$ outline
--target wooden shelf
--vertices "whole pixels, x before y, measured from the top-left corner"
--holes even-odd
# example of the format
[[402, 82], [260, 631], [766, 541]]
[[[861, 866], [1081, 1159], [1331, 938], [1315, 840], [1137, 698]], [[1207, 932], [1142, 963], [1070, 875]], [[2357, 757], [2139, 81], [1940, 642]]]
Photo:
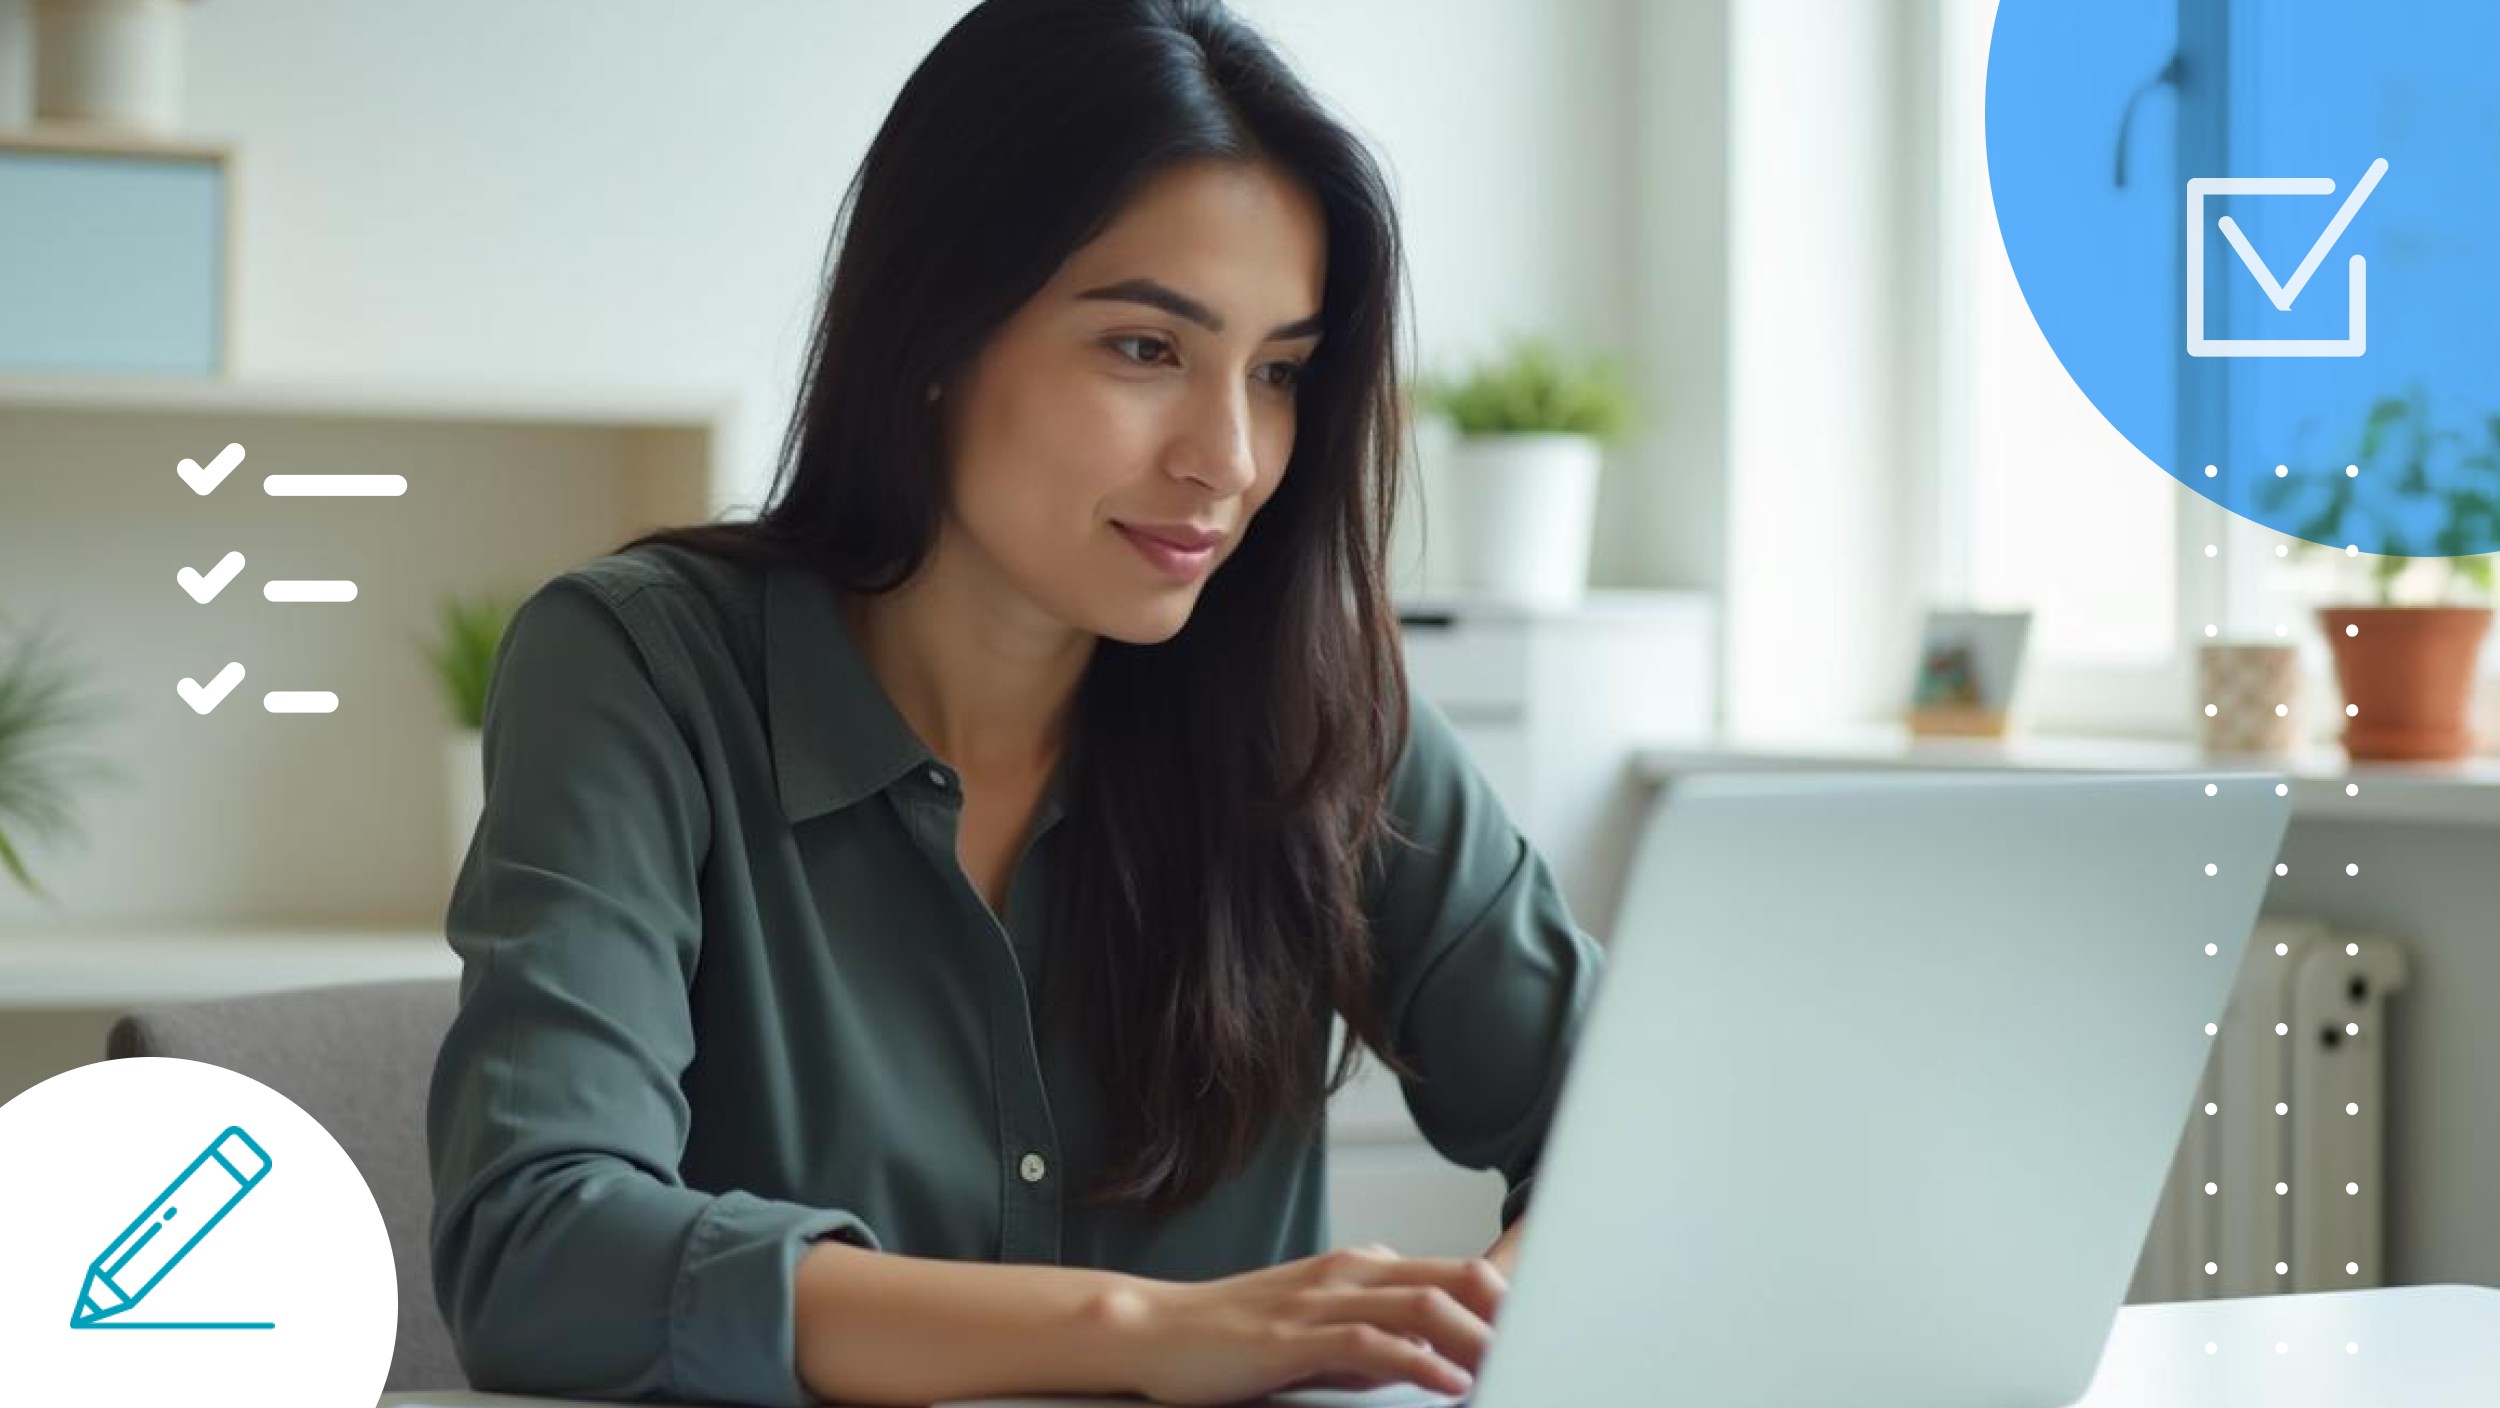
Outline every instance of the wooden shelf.
[[524, 386], [485, 382], [204, 377], [181, 375], [58, 373], [0, 373], [0, 407], [33, 410], [207, 411], [310, 418], [371, 418], [457, 422], [501, 422], [607, 426], [621, 429], [664, 428], [714, 429], [728, 422], [737, 404], [732, 392], [680, 386]]
[[162, 136], [110, 124], [52, 119], [17, 127], [0, 127], [0, 150], [220, 161], [230, 158], [236, 147], [230, 142], [211, 138]]

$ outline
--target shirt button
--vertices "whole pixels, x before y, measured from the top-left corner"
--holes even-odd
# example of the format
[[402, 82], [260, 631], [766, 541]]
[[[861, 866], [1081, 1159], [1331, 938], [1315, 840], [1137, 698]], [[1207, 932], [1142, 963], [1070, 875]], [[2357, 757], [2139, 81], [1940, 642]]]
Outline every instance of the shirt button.
[[949, 784], [947, 774], [942, 770], [931, 766], [925, 774], [931, 784], [942, 789], [946, 788]]
[[1042, 1180], [1046, 1172], [1045, 1161], [1039, 1153], [1027, 1153], [1022, 1158], [1019, 1168], [1022, 1179], [1028, 1183], [1036, 1183]]

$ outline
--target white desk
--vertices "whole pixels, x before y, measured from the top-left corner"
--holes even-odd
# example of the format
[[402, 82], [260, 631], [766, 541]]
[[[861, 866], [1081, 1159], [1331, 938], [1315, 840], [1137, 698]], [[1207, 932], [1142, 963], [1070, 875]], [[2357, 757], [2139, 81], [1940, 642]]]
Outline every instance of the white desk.
[[[2070, 1408], [2485, 1408], [2500, 1400], [2500, 1289], [2460, 1285], [2431, 1285], [2126, 1306], [2121, 1308], [2089, 1392]], [[556, 1408], [559, 1401], [464, 1393], [385, 1396], [380, 1408]], [[1431, 1400], [1392, 1388], [1367, 1394], [1297, 1394], [1273, 1400], [1276, 1404], [1381, 1407]], [[1050, 1408], [1112, 1408], [1145, 1400], [1052, 1398]]]

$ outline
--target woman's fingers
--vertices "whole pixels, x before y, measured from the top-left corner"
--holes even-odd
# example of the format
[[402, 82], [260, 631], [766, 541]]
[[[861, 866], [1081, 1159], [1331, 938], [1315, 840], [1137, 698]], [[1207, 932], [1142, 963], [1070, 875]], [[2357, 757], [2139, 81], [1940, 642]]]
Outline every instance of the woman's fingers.
[[1381, 1256], [1359, 1255], [1348, 1262], [1343, 1280], [1363, 1286], [1424, 1285], [1438, 1286], [1485, 1321], [1493, 1320], [1508, 1287], [1507, 1278], [1494, 1264], [1483, 1258], [1399, 1257], [1389, 1254]]
[[1489, 1348], [1492, 1319], [1508, 1286], [1500, 1270], [1483, 1258], [1401, 1257], [1388, 1247], [1370, 1243], [1315, 1258], [1316, 1278], [1294, 1295], [1295, 1309], [1288, 1318], [1305, 1328], [1295, 1336], [1303, 1386], [1367, 1389], [1386, 1382], [1412, 1382], [1440, 1392], [1464, 1393]]
[[1473, 1373], [1490, 1345], [1491, 1329], [1486, 1319], [1441, 1286], [1428, 1284], [1390, 1285], [1316, 1290], [1307, 1303], [1321, 1322], [1359, 1322], [1402, 1338], [1422, 1341], [1429, 1351]]
[[1362, 1320], [1316, 1326], [1304, 1338], [1310, 1371], [1326, 1380], [1377, 1379], [1410, 1382], [1444, 1393], [1465, 1393], [1473, 1383], [1470, 1374], [1428, 1345]]
[[1380, 1374], [1345, 1372], [1318, 1372], [1280, 1387], [1277, 1392], [1288, 1392], [1306, 1389], [1329, 1390], [1367, 1391], [1404, 1381]]

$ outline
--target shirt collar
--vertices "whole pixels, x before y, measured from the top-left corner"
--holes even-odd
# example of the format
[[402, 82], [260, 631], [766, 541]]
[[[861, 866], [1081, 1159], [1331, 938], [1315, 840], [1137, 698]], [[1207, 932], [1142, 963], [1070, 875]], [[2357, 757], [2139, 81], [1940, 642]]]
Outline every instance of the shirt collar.
[[[792, 823], [841, 809], [942, 762], [907, 722], [879, 683], [842, 622], [833, 585], [821, 572], [797, 564], [770, 567], [766, 584], [764, 649], [769, 735], [783, 812]], [[1064, 757], [1048, 781], [1035, 831], [1055, 821], [1063, 812]]]

